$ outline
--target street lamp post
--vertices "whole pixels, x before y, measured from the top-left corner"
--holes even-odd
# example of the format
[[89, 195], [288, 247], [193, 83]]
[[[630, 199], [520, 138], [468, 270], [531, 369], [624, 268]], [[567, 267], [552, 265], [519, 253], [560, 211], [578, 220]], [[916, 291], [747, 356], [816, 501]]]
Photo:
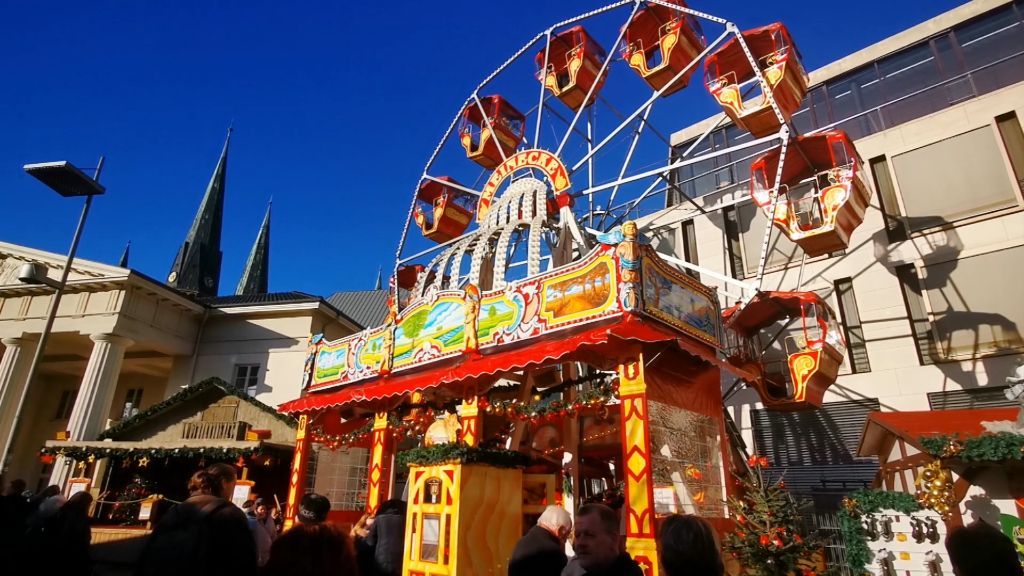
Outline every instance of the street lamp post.
[[106, 190], [98, 181], [105, 160], [102, 155], [91, 178], [67, 161], [24, 165], [24, 170], [62, 196], [66, 197], [85, 196], [85, 201], [59, 283], [49, 280], [33, 263], [23, 266], [18, 279], [28, 284], [44, 284], [55, 289], [49, 308], [47, 317], [26, 378], [26, 382], [17, 399], [17, 406], [10, 431], [0, 432], [6, 435], [3, 439], [0, 455], [0, 474], [6, 473], [10, 458], [10, 454], [27, 394], [38, 370], [59, 306], [92, 202], [94, 196], [103, 194]]

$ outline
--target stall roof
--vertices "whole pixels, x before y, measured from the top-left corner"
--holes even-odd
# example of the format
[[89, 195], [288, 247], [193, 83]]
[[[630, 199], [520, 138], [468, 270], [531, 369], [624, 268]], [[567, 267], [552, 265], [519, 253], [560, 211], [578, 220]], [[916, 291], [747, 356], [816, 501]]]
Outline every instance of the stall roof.
[[455, 363], [439, 363], [407, 374], [399, 373], [349, 385], [332, 392], [312, 393], [278, 407], [282, 413], [297, 414], [387, 398], [444, 385], [451, 388], [475, 385], [479, 379], [510, 371], [526, 369], [558, 361], [576, 352], [599, 351], [611, 360], [628, 352], [620, 345], [624, 341], [646, 343], [675, 341], [679, 348], [693, 356], [719, 365], [726, 370], [735, 371], [734, 367], [718, 359], [714, 348], [679, 333], [654, 321], [628, 315], [613, 324], [606, 324], [554, 338], [489, 354], [462, 355]]
[[893, 412], [873, 412], [868, 416], [860, 442], [858, 452], [858, 456], [879, 456], [889, 435], [901, 438], [919, 450], [924, 451], [919, 442], [920, 438], [928, 436], [945, 435], [977, 436], [985, 432], [982, 422], [1015, 420], [1020, 409], [1012, 407], [1003, 408]]

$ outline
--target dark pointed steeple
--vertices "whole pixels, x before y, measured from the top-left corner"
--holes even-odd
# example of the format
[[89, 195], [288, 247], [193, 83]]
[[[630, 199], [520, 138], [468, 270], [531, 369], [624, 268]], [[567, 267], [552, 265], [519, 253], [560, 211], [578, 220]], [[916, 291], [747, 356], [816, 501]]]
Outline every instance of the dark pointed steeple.
[[245, 268], [236, 289], [236, 295], [247, 295], [264, 294], [268, 293], [269, 274], [270, 236], [271, 202], [267, 206], [266, 213], [246, 263]]
[[218, 292], [221, 267], [221, 232], [222, 228], [228, 151], [232, 128], [229, 127], [223, 149], [200, 206], [184, 243], [178, 253], [167, 280], [169, 286], [200, 296], [216, 296]]
[[375, 287], [375, 290], [382, 290], [382, 267], [379, 266], [378, 271]]
[[118, 266], [122, 268], [128, 268], [129, 262], [129, 257], [131, 242], [129, 239], [121, 256]]

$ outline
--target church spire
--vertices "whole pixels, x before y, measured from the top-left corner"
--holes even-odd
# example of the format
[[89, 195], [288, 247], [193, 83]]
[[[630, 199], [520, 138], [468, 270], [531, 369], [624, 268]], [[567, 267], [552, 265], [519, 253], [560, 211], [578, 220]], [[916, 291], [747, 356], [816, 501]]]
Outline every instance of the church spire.
[[236, 295], [247, 295], [264, 294], [268, 293], [269, 273], [270, 238], [271, 201], [268, 205], [263, 221], [249, 255], [242, 275], [236, 289]]
[[222, 256], [220, 248], [226, 178], [227, 158], [232, 128], [229, 127], [223, 149], [198, 211], [186, 238], [178, 253], [167, 280], [168, 285], [182, 291], [202, 296], [216, 296], [218, 292]]
[[129, 239], [121, 256], [118, 266], [122, 268], [128, 268], [129, 262], [129, 257], [131, 242]]

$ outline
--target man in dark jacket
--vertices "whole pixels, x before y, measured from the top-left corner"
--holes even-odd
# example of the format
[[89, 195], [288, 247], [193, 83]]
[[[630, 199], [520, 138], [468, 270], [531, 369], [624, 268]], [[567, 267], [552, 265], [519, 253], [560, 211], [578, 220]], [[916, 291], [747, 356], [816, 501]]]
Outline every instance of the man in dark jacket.
[[406, 503], [398, 498], [381, 503], [365, 538], [358, 538], [356, 544], [363, 576], [401, 576], [404, 555]]
[[573, 545], [576, 556], [566, 569], [566, 574], [576, 574], [581, 567], [585, 576], [643, 576], [644, 572], [628, 553], [621, 550], [619, 535], [619, 518], [616, 512], [603, 504], [587, 504], [580, 508], [576, 516], [575, 535]]
[[519, 540], [514, 549], [508, 566], [508, 576], [559, 576], [567, 562], [564, 548], [566, 540], [572, 529], [572, 521], [568, 512], [561, 507], [552, 505], [546, 508], [534, 526]]

